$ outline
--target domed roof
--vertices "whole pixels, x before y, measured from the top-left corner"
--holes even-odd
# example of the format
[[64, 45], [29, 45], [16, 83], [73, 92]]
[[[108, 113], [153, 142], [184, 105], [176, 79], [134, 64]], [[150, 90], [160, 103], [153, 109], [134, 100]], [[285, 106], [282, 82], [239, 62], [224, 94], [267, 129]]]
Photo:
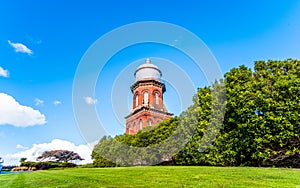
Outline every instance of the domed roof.
[[135, 72], [134, 75], [136, 79], [136, 81], [147, 79], [151, 79], [160, 80], [160, 79], [162, 75], [161, 71], [160, 71], [156, 65], [152, 64], [151, 65], [151, 61], [148, 57], [148, 59], [146, 59], [145, 64], [140, 65]]

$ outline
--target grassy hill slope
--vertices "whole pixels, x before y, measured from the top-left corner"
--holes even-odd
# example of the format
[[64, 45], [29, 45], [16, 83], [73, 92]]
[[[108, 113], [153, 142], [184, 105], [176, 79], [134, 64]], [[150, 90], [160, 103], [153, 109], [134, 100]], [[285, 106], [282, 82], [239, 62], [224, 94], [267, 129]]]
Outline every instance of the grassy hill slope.
[[290, 169], [266, 168], [240, 167], [215, 167], [173, 166], [156, 166], [154, 167], [131, 167], [109, 168], [77, 168], [61, 170], [56, 170], [40, 171], [15, 174], [0, 175], [0, 187], [72, 187], [152, 187], [300, 187], [300, 170]]

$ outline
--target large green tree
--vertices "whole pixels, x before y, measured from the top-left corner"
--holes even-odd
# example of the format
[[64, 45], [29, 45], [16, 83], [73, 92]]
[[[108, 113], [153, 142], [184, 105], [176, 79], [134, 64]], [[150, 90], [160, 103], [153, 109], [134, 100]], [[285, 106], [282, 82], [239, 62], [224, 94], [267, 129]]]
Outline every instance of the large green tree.
[[226, 114], [222, 129], [211, 152], [208, 162], [219, 165], [246, 165], [259, 166], [263, 165], [270, 166], [291, 166], [300, 167], [299, 148], [299, 136], [300, 102], [299, 98], [300, 94], [300, 65], [298, 60], [289, 59], [284, 61], [259, 61], [255, 62], [254, 72], [244, 66], [233, 69], [225, 75], [225, 79], [227, 94]]

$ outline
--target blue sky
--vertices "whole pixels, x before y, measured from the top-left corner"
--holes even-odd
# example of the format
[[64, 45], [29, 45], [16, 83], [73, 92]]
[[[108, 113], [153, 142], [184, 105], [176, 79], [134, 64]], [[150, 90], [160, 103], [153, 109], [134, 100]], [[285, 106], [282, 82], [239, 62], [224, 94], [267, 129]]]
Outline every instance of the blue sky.
[[[223, 1], [160, 1], [156, 0], [148, 1], [144, 0], [138, 1], [46, 1], [0, 1], [0, 93], [3, 99], [0, 105], [0, 135], [0, 156], [6, 156], [7, 163], [16, 161], [18, 157], [32, 157], [35, 151], [63, 146], [82, 152], [85, 142], [75, 121], [72, 104], [72, 91], [74, 75], [81, 59], [90, 46], [101, 36], [123, 25], [141, 21], [162, 21], [178, 25], [187, 29], [201, 38], [217, 59], [223, 73], [227, 72], [232, 68], [243, 64], [252, 68], [255, 60], [281, 59], [292, 58], [300, 59], [300, 1], [275, 1], [267, 0], [239, 1], [235, 0]], [[95, 97], [90, 99], [91, 105], [95, 105], [99, 113], [105, 113], [110, 100], [110, 89], [113, 82], [123, 69], [132, 62], [152, 56], [170, 59], [176, 63], [176, 59], [184, 61], [184, 57], [180, 57], [174, 50], [161, 45], [153, 45], [145, 44], [145, 46], [129, 48], [115, 55], [105, 66], [97, 84]], [[177, 106], [179, 100], [174, 88], [167, 84], [167, 91], [165, 99], [168, 109], [178, 115], [181, 109]], [[24, 108], [26, 112], [35, 114], [36, 121], [29, 123], [12, 111], [8, 115], [4, 115], [5, 109], [16, 103]], [[125, 130], [111, 113], [103, 121], [111, 135], [120, 134]], [[10, 118], [19, 120], [20, 126], [15, 123], [1, 123]], [[190, 70], [190, 76], [194, 81], [199, 75]], [[196, 88], [206, 85], [205, 81], [201, 82], [195, 81]], [[129, 82], [134, 80], [133, 75], [129, 75]], [[108, 92], [102, 94], [103, 89]], [[3, 104], [4, 99], [8, 104]], [[182, 66], [178, 61], [178, 66]]]

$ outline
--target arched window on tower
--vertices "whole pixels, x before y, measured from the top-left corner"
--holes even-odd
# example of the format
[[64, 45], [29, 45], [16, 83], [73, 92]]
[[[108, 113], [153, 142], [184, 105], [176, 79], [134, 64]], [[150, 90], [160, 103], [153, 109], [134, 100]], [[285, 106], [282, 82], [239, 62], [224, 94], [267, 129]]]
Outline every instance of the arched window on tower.
[[143, 127], [143, 123], [141, 119], [140, 118], [139, 125], [139, 129], [140, 131]]
[[138, 94], [136, 94], [135, 101], [135, 107], [138, 107], [138, 97], [139, 99]]
[[144, 104], [148, 104], [148, 92], [144, 92]]
[[158, 106], [159, 102], [159, 97], [157, 96], [159, 96], [157, 92], [155, 94], [155, 104], [157, 104]]
[[149, 118], [147, 121], [148, 126], [152, 126], [152, 120]]
[[131, 133], [135, 133], [136, 129], [136, 123], [134, 122], [135, 123], [131, 126], [132, 128], [131, 129]]
[[128, 123], [127, 130], [128, 134], [132, 133], [131, 132], [130, 129], [131, 131], [131, 127]]

